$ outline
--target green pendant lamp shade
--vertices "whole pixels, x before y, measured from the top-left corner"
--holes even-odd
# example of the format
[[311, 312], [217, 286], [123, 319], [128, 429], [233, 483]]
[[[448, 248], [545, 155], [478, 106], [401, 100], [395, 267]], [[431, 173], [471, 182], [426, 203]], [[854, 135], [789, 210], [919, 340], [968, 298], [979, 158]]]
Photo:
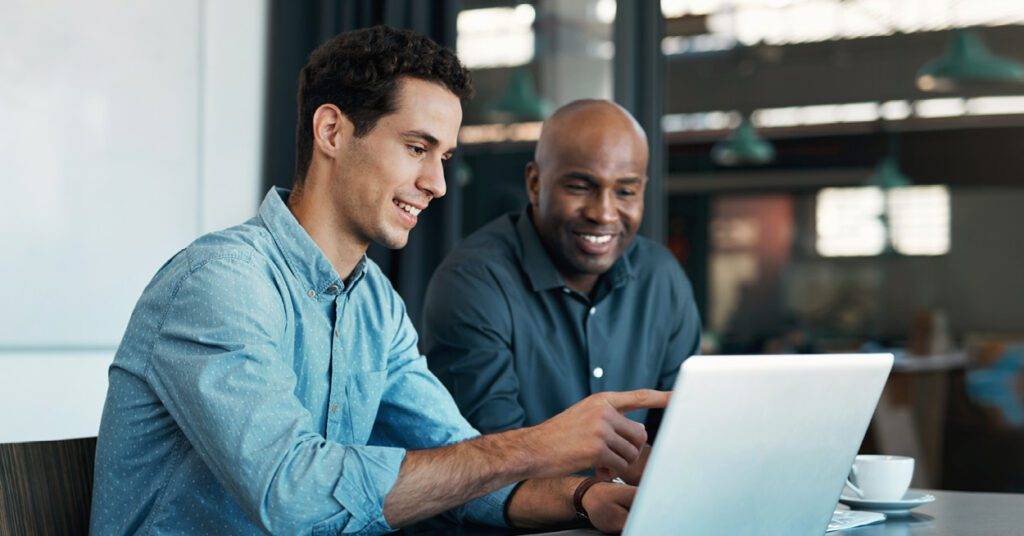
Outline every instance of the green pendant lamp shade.
[[754, 165], [762, 165], [771, 162], [775, 156], [775, 151], [773, 146], [759, 136], [749, 119], [744, 117], [740, 124], [727, 139], [714, 145], [711, 152], [711, 157], [718, 164], [724, 166], [736, 166], [745, 164]]
[[551, 110], [551, 105], [537, 94], [533, 77], [528, 70], [520, 68], [515, 70], [511, 75], [504, 96], [493, 105], [492, 113], [500, 116], [508, 122], [523, 121], [540, 121], [545, 119]]
[[952, 91], [964, 84], [977, 83], [1024, 83], [1024, 66], [1019, 62], [993, 54], [974, 31], [959, 29], [954, 32], [945, 54], [927, 63], [917, 72], [917, 85], [923, 91]]
[[[896, 155], [897, 142], [891, 142], [889, 154], [882, 158], [876, 167], [875, 172], [866, 180], [865, 185], [880, 188], [888, 201], [888, 192], [893, 189], [905, 187], [912, 185], [912, 180], [900, 171]], [[890, 238], [886, 240], [883, 254], [891, 254], [895, 252], [893, 241], [891, 237], [891, 231], [889, 210], [891, 209], [887, 201], [885, 207], [879, 218], [885, 227]]]
[[865, 184], [869, 186], [873, 186], [878, 187], [884, 190], [909, 186], [913, 183], [909, 178], [900, 171], [896, 158], [892, 155], [888, 155], [883, 158], [876, 167], [875, 171], [868, 179]]

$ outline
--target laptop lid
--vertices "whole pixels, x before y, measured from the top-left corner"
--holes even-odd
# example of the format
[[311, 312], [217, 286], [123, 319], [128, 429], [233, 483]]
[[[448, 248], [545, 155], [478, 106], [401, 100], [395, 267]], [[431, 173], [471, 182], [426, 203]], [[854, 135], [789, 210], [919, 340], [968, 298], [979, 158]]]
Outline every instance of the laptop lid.
[[675, 534], [726, 535], [823, 535], [892, 366], [892, 354], [827, 355], [696, 356], [684, 361], [624, 531], [625, 535]]

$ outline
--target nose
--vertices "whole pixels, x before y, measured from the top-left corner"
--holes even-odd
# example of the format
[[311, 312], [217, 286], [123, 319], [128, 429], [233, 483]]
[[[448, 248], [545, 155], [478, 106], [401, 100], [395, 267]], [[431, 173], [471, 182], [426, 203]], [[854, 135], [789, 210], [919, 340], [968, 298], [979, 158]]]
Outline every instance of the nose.
[[615, 205], [614, 192], [610, 190], [603, 190], [589, 199], [584, 208], [584, 214], [587, 219], [599, 224], [610, 224], [618, 221], [618, 212]]
[[431, 198], [439, 198], [444, 196], [446, 192], [446, 185], [442, 160], [438, 159], [426, 164], [417, 182], [417, 187]]

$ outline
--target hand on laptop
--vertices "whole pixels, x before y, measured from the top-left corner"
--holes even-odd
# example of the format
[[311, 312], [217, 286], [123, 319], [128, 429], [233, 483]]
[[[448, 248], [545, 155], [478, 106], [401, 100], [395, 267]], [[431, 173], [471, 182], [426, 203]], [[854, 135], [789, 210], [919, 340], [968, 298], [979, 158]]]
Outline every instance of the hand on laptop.
[[624, 474], [638, 460], [647, 440], [647, 434], [644, 425], [626, 418], [623, 413], [639, 409], [663, 408], [667, 405], [670, 393], [646, 389], [624, 392], [605, 392], [591, 395], [547, 421], [528, 429], [534, 449], [547, 462], [544, 476], [559, 476], [593, 468], [600, 469], [612, 477]]
[[[644, 471], [651, 451], [651, 444], [645, 444], [641, 449], [638, 459], [634, 462], [621, 474], [617, 475], [624, 482], [632, 486], [639, 486]], [[616, 477], [608, 469], [600, 468], [595, 469], [595, 477], [601, 480], [609, 481]]]
[[623, 529], [637, 489], [635, 486], [608, 482], [602, 482], [593, 485], [583, 496], [582, 501], [583, 507], [586, 511], [591, 523], [596, 529], [606, 533], [620, 533]]

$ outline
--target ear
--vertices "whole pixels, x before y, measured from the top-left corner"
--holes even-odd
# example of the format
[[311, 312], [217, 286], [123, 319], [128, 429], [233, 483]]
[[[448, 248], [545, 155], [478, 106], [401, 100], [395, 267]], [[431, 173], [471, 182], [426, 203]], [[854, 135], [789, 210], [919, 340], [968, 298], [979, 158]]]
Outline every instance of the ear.
[[526, 165], [525, 172], [525, 181], [526, 189], [531, 206], [537, 207], [538, 203], [540, 186], [539, 167], [535, 161], [531, 161]]
[[338, 107], [332, 104], [323, 104], [315, 111], [313, 119], [313, 138], [314, 152], [320, 152], [331, 158], [337, 158], [341, 150], [347, 146], [354, 134], [354, 124], [342, 113]]

